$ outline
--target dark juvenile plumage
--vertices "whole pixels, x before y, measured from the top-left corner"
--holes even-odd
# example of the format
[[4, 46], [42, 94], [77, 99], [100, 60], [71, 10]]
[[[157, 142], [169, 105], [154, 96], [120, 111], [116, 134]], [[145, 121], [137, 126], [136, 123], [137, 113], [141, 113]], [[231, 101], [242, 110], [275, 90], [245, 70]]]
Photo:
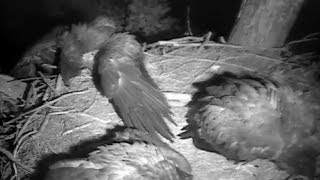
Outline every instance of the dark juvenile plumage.
[[[64, 33], [60, 39], [61, 54], [60, 67], [63, 80], [68, 85], [69, 79], [78, 75], [81, 69], [85, 67], [93, 70], [94, 78], [97, 86], [104, 96], [110, 99], [124, 123], [128, 127], [134, 127], [140, 130], [148, 131], [151, 134], [156, 136], [157, 132], [171, 141], [174, 136], [167, 125], [164, 119], [166, 118], [173, 123], [169, 106], [164, 96], [150, 76], [144, 66], [144, 56], [140, 45], [133, 36], [126, 34], [113, 34], [115, 30], [114, 24], [104, 17], [99, 17], [89, 24], [77, 25], [73, 25], [70, 31]], [[85, 61], [82, 57], [83, 54], [96, 49], [99, 49], [94, 61]]]
[[91, 23], [85, 24], [72, 25], [71, 30], [64, 32], [62, 36], [58, 40], [58, 46], [60, 47], [61, 51], [59, 67], [60, 67], [61, 75], [65, 84], [69, 85], [69, 80], [79, 74], [82, 68], [92, 68], [93, 64], [93, 61], [89, 61], [87, 62], [82, 59], [82, 55], [90, 51], [99, 49], [106, 40], [113, 34], [115, 30], [115, 26], [113, 22], [109, 19], [105, 17], [101, 16], [93, 20]]
[[164, 143], [155, 139], [153, 139], [145, 133], [135, 130], [127, 129], [126, 131], [118, 133], [112, 144], [98, 147], [97, 150], [90, 153], [88, 158], [61, 161], [50, 166], [49, 171], [46, 175], [45, 180], [129, 180], [192, 180], [191, 167], [187, 160], [179, 153]]
[[165, 97], [149, 75], [144, 66], [144, 56], [140, 44], [135, 40], [134, 36], [123, 33], [111, 36], [101, 49], [98, 52], [95, 58], [95, 67], [94, 71], [98, 80], [97, 80], [103, 94], [111, 100], [116, 108], [124, 123], [128, 127], [134, 127], [140, 130], [149, 132], [152, 136], [157, 136], [158, 133], [171, 141], [174, 136], [165, 122], [164, 118], [168, 118], [173, 124], [174, 122], [170, 115], [171, 115], [170, 109]]
[[[319, 104], [312, 103], [304, 98], [302, 94], [295, 91], [282, 82], [278, 82], [271, 78], [249, 73], [239, 74], [223, 73], [225, 74], [216, 75], [211, 79], [205, 82], [198, 84], [199, 91], [194, 95], [193, 100], [189, 105], [190, 109], [187, 116], [190, 124], [188, 128], [194, 133], [194, 141], [197, 146], [208, 150], [217, 152], [225, 156], [229, 159], [240, 161], [250, 161], [258, 158], [269, 159], [273, 161], [281, 168], [294, 175], [302, 175], [310, 178], [314, 175], [316, 158], [320, 151], [320, 130], [317, 126], [320, 117], [319, 112], [320, 108]], [[189, 134], [185, 133], [181, 136]]]

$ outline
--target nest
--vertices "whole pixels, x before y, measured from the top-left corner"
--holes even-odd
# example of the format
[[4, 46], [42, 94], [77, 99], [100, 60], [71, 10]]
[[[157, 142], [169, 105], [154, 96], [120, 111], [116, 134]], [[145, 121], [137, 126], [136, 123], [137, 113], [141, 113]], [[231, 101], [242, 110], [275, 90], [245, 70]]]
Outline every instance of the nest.
[[[51, 53], [56, 53], [56, 48], [54, 42], [50, 48], [42, 49], [32, 54], [28, 53], [15, 68], [17, 73], [20, 68], [28, 72], [29, 78], [17, 79], [5, 75], [0, 76], [1, 119], [2, 119], [0, 147], [1, 159], [0, 166], [2, 179], [10, 179], [10, 177], [21, 177], [28, 179], [39, 165], [39, 161], [51, 154], [65, 153], [81, 142], [88, 141], [94, 141], [104, 135], [117, 126], [123, 124], [106, 98], [99, 93], [92, 82], [91, 73], [85, 70], [77, 77], [73, 79], [69, 88], [65, 87], [60, 77], [55, 71], [54, 61], [41, 62], [43, 56], [54, 58]], [[181, 133], [181, 128], [187, 124], [185, 117], [187, 110], [186, 106], [195, 90], [192, 84], [206, 79], [216, 73], [227, 71], [237, 72], [244, 71], [250, 71], [267, 75], [279, 68], [283, 71], [291, 71], [292, 82], [299, 78], [296, 73], [308, 69], [313, 78], [317, 72], [320, 57], [312, 51], [297, 52], [297, 49], [311, 41], [320, 41], [316, 36], [309, 36], [301, 40], [289, 43], [282, 48], [266, 49], [257, 49], [213, 42], [200, 37], [187, 37], [159, 42], [145, 46], [146, 68], [167, 97], [174, 113], [174, 118], [178, 126], [170, 126], [175, 135]], [[287, 175], [283, 172], [278, 170], [273, 163], [260, 160], [241, 165], [236, 165], [232, 162], [217, 154], [200, 150], [194, 147], [191, 139], [184, 140], [177, 138], [171, 146], [185, 156], [192, 166], [195, 179], [210, 179], [214, 177], [221, 179], [282, 179]], [[94, 53], [85, 54], [84, 58], [93, 58]], [[42, 70], [52, 67], [50, 71]], [[309, 86], [311, 82], [303, 82]], [[296, 88], [304, 89], [303, 85]]]

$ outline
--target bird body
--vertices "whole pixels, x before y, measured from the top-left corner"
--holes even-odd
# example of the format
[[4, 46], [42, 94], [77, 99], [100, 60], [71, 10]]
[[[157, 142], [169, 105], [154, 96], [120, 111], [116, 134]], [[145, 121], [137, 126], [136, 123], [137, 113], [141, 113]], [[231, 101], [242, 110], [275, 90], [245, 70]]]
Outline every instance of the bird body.
[[72, 25], [70, 31], [67, 31], [62, 34], [58, 41], [58, 45], [61, 49], [60, 61], [60, 65], [59, 65], [62, 77], [66, 85], [68, 85], [70, 79], [80, 74], [81, 69], [86, 68], [92, 69], [93, 61], [86, 61], [82, 59], [82, 55], [90, 51], [99, 49], [106, 40], [113, 34], [115, 30], [115, 26], [112, 21], [105, 17], [101, 16], [96, 18], [95, 20], [88, 24], [84, 24]]
[[193, 100], [190, 104], [190, 110], [188, 114], [188, 120], [194, 127], [196, 136], [195, 141], [199, 140], [198, 144], [204, 143], [207, 150], [218, 152], [230, 159], [238, 161], [248, 161], [260, 158], [272, 160], [291, 174], [301, 174], [309, 177], [313, 174], [315, 166], [315, 159], [320, 152], [320, 141], [319, 130], [316, 126], [319, 117], [312, 107], [299, 94], [289, 87], [271, 78], [255, 74], [246, 73], [240, 74], [225, 73], [216, 76], [199, 86], [199, 92], [196, 93]]
[[147, 134], [139, 133], [134, 135], [133, 140], [131, 133], [129, 140], [120, 133], [120, 142], [115, 142], [109, 145], [100, 146], [97, 150], [89, 154], [88, 158], [61, 161], [50, 166], [49, 171], [46, 175], [45, 180], [124, 180], [192, 180], [191, 168], [187, 160], [182, 155], [163, 143], [158, 143], [151, 138]]
[[134, 127], [142, 131], [146, 131], [155, 137], [158, 133], [171, 141], [174, 136], [164, 120], [165, 117], [173, 123], [174, 122], [170, 115], [171, 115], [170, 108], [164, 96], [150, 76], [144, 67], [144, 58], [141, 46], [134, 38], [133, 36], [125, 33], [112, 35], [101, 49], [98, 52], [95, 58], [95, 69], [97, 80], [102, 92], [102, 94], [109, 98], [117, 109], [124, 123], [128, 127]]
[[[132, 35], [125, 33], [114, 33], [114, 27], [107, 22], [104, 18], [98, 18], [90, 24], [78, 25], [72, 26], [71, 31], [62, 35], [61, 40], [61, 58], [60, 67], [63, 80], [67, 85], [70, 78], [77, 76], [82, 68], [87, 67], [93, 71], [93, 78], [96, 85], [100, 92], [110, 100], [114, 106], [117, 112], [127, 127], [134, 127], [142, 131], [146, 131], [155, 136], [161, 135], [171, 141], [174, 136], [164, 120], [167, 119], [173, 123], [174, 122], [171, 116], [171, 111], [166, 99], [156, 84], [150, 76], [145, 68], [144, 61], [144, 56], [142, 48]], [[82, 54], [95, 49], [99, 49], [93, 61], [86, 62], [82, 58]]]

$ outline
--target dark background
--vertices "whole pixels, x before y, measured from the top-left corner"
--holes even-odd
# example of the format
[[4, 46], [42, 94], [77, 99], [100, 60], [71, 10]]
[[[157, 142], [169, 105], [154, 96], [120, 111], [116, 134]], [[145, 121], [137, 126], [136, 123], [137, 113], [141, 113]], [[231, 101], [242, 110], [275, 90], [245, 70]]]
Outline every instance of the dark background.
[[[41, 36], [48, 32], [57, 25], [75, 23], [81, 21], [86, 20], [86, 15], [81, 10], [81, 8], [87, 8], [87, 4], [69, 4], [68, 8], [61, 10], [59, 6], [64, 0], [9, 0], [1, 0], [1, 29], [2, 49], [3, 51], [0, 64], [2, 73], [7, 73], [14, 65], [21, 56], [24, 51]], [[190, 3], [190, 11], [191, 25], [194, 35], [199, 36], [203, 35], [208, 31], [213, 31], [220, 36], [228, 36], [234, 24], [241, 2], [241, 0], [203, 0], [199, 1], [195, 0], [176, 0], [172, 2], [173, 15], [181, 21], [185, 22], [186, 16], [186, 5]], [[320, 0], [306, 0], [297, 20], [288, 38], [288, 41], [301, 38], [311, 33], [320, 32]], [[184, 35], [182, 34], [176, 34], [176, 38]]]

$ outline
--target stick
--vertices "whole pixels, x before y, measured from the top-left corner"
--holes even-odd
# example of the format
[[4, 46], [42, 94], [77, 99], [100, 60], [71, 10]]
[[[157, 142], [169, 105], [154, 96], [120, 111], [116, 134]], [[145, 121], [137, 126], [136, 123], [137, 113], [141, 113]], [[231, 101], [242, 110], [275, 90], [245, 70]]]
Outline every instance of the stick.
[[34, 169], [27, 166], [23, 164], [17, 159], [8, 151], [0, 147], [0, 152], [4, 154], [9, 160], [18, 165], [28, 172], [30, 173], [34, 172]]
[[46, 77], [45, 79], [45, 77], [39, 70], [38, 73], [41, 77], [42, 79], [48, 86], [55, 94], [55, 95], [59, 95], [58, 94], [56, 90], [50, 83], [47, 79]]
[[83, 94], [88, 92], [92, 90], [88, 89], [85, 89], [87, 90], [76, 91], [70, 92], [62, 95], [50, 101], [46, 102], [46, 103], [35, 108], [21, 114], [11, 120], [7, 122], [4, 122], [4, 125], [8, 125], [14, 122], [22, 117], [27, 115], [35, 111], [41, 110], [42, 109], [46, 107], [48, 107], [48, 105], [52, 105], [51, 104], [56, 102], [62, 99], [69, 97], [69, 96]]

